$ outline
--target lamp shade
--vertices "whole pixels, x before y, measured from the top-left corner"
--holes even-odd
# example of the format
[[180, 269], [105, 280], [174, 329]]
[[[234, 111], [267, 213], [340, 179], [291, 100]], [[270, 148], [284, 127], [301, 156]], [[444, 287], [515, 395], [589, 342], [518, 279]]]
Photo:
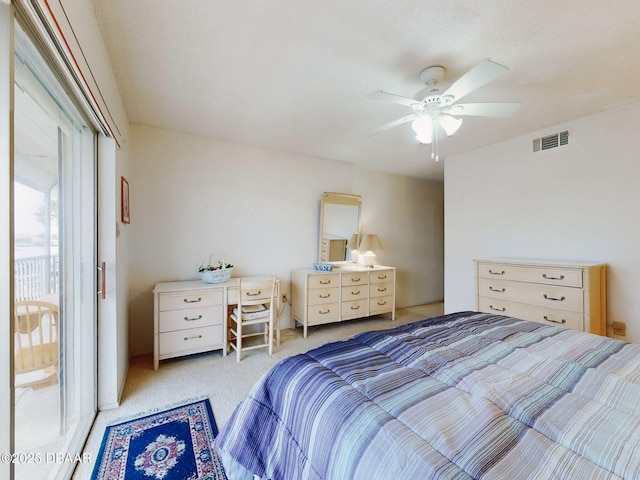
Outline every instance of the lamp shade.
[[357, 233], [353, 233], [347, 243], [347, 248], [354, 250], [358, 250], [358, 235]]
[[447, 137], [453, 135], [460, 127], [462, 123], [462, 119], [457, 119], [452, 117], [448, 115], [443, 115], [439, 117], [439, 123], [441, 127], [446, 131]]
[[419, 117], [412, 122], [412, 128], [416, 134], [416, 138], [420, 143], [427, 144], [432, 143], [434, 135], [434, 132], [439, 137], [437, 129], [442, 129], [449, 136], [453, 135], [460, 127], [462, 123], [462, 119], [457, 119], [445, 114], [432, 117], [426, 114]]
[[415, 119], [412, 123], [412, 127], [416, 135], [416, 138], [420, 143], [427, 144], [432, 142], [433, 130], [434, 127], [432, 118], [427, 115], [423, 115]]
[[362, 252], [383, 250], [380, 240], [376, 234], [366, 234], [363, 238], [360, 244], [359, 250]]

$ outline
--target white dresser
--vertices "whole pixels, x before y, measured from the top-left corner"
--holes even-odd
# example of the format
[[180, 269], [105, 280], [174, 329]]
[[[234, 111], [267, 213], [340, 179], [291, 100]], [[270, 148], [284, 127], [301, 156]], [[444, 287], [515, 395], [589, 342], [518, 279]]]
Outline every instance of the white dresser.
[[237, 287], [237, 280], [218, 284], [207, 284], [200, 280], [157, 283], [153, 291], [154, 295], [154, 369], [158, 370], [159, 360], [212, 350], [221, 349], [226, 353], [224, 335], [226, 312], [226, 287], [233, 285]]
[[395, 320], [395, 277], [396, 271], [395, 267], [377, 266], [370, 268], [354, 265], [343, 265], [328, 272], [319, 272], [309, 268], [292, 270], [292, 315], [294, 322], [302, 324], [305, 338], [309, 326], [318, 325], [387, 313], [391, 313], [392, 320]]
[[606, 265], [599, 263], [504, 259], [474, 259], [476, 266], [476, 309], [481, 312], [501, 314], [551, 325], [555, 325], [606, 336]]

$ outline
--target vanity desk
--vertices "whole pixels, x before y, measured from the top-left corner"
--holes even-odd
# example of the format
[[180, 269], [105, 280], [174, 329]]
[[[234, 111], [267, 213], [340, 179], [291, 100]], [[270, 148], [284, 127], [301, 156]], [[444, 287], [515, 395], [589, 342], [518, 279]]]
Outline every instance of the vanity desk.
[[391, 320], [395, 320], [395, 283], [396, 271], [395, 267], [381, 266], [367, 267], [354, 264], [335, 265], [334, 270], [327, 272], [316, 271], [312, 268], [294, 269], [292, 273], [292, 318], [295, 325], [302, 324], [304, 337], [307, 337], [308, 327], [387, 313], [391, 313]]
[[[238, 278], [234, 277], [225, 282], [211, 284], [198, 280], [163, 282], [156, 284], [154, 290], [154, 370], [158, 369], [160, 360], [209, 351], [221, 349], [223, 356], [227, 354], [227, 319], [229, 307], [238, 304]], [[277, 312], [280, 312], [280, 281], [276, 278], [276, 300]], [[278, 344], [280, 335], [280, 320], [278, 314], [275, 323]], [[264, 277], [242, 277], [246, 279], [261, 279]]]

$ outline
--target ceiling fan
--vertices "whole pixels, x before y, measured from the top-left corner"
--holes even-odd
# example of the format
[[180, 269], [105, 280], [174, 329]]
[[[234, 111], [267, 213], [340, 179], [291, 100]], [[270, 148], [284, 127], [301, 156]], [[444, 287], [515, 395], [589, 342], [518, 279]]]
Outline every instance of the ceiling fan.
[[463, 116], [509, 117], [520, 107], [521, 103], [457, 103], [463, 97], [507, 73], [509, 69], [486, 58], [469, 70], [442, 93], [437, 86], [447, 72], [443, 66], [433, 66], [423, 69], [420, 74], [420, 81], [427, 86], [417, 92], [414, 98], [405, 97], [380, 90], [370, 94], [369, 98], [396, 103], [412, 107], [413, 113], [384, 125], [375, 130], [373, 134], [411, 121], [418, 142], [426, 144], [432, 143], [432, 159], [438, 161], [438, 139], [444, 135], [452, 136], [462, 124], [462, 119], [454, 117]]

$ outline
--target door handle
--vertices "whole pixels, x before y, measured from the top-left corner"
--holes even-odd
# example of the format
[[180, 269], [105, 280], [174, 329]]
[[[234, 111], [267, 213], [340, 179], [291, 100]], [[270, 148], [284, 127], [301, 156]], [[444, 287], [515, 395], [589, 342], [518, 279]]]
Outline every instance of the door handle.
[[101, 289], [96, 293], [100, 295], [101, 295], [101, 299], [105, 299], [106, 297], [106, 262], [103, 261], [98, 267], [97, 265], [97, 270], [101, 272]]

